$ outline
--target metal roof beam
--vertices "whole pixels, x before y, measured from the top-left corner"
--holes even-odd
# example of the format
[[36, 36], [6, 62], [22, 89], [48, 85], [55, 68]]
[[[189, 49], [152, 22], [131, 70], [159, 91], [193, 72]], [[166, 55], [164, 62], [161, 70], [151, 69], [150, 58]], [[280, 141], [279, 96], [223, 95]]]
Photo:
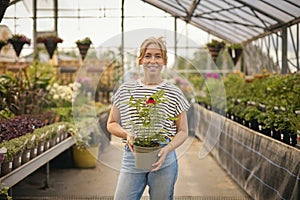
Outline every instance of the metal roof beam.
[[194, 12], [199, 4], [201, 0], [194, 0], [189, 10], [188, 9], [188, 14], [186, 18], [186, 21], [189, 22], [190, 21], [192, 17]]

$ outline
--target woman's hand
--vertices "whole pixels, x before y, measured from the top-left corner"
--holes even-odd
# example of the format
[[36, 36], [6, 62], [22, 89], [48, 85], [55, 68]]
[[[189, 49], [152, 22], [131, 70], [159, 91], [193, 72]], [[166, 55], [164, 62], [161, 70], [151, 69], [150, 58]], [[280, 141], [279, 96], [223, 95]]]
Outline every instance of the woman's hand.
[[129, 148], [132, 153], [134, 153], [133, 146], [133, 139], [134, 139], [129, 133], [128, 135], [127, 133], [126, 144]]
[[159, 154], [158, 152], [158, 157], [159, 157], [158, 161], [152, 164], [152, 166], [155, 168], [150, 171], [153, 172], [159, 170], [164, 162], [167, 155], [170, 151], [169, 147], [168, 145], [160, 149]]

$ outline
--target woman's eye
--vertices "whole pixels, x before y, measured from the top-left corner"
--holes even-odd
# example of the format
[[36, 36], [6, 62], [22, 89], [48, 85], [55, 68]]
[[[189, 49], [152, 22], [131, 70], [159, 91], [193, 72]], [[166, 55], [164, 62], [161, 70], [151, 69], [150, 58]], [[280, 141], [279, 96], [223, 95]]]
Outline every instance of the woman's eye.
[[160, 60], [161, 56], [162, 55], [156, 55], [155, 58], [159, 58]]
[[151, 58], [151, 56], [150, 55], [146, 55], [143, 57], [147, 58]]

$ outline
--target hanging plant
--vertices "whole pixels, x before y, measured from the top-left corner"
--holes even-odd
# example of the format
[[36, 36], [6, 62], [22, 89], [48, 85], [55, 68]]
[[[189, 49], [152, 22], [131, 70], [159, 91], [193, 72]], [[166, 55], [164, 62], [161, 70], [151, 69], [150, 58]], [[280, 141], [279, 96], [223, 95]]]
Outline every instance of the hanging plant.
[[229, 54], [232, 59], [234, 63], [234, 65], [235, 65], [242, 54], [243, 50], [243, 48], [241, 44], [233, 44], [229, 46], [228, 49]]
[[49, 55], [50, 59], [52, 59], [54, 52], [55, 51], [57, 47], [57, 43], [62, 43], [63, 41], [62, 39], [55, 35], [49, 35], [47, 36], [38, 37], [37, 39], [37, 43], [44, 43], [44, 44]]
[[8, 42], [12, 44], [17, 56], [19, 57], [20, 53], [23, 48], [24, 44], [26, 44], [30, 45], [31, 43], [31, 39], [27, 38], [25, 35], [21, 34], [13, 34], [11, 38], [7, 40], [9, 41]]
[[216, 40], [213, 39], [211, 42], [206, 44], [207, 47], [211, 55], [213, 60], [216, 61], [217, 57], [218, 57], [219, 51], [225, 47], [225, 42]]
[[78, 49], [79, 49], [82, 60], [84, 60], [86, 56], [87, 52], [90, 47], [90, 46], [92, 43], [89, 37], [87, 37], [81, 40], [77, 40], [76, 42]]

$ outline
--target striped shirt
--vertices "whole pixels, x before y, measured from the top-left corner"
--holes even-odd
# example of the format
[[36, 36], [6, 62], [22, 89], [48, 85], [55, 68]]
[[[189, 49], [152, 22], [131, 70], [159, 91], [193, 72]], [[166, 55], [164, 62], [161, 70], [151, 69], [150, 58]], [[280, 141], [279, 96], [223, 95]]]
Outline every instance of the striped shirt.
[[[114, 94], [112, 100], [115, 106], [119, 109], [121, 121], [120, 122], [123, 128], [132, 132], [132, 122], [140, 124], [137, 116], [138, 114], [136, 109], [128, 105], [129, 100], [132, 95], [136, 99], [141, 98], [148, 97], [160, 90], [165, 90], [165, 96], [169, 101], [161, 103], [159, 108], [161, 113], [165, 113], [165, 115], [163, 116], [176, 117], [181, 113], [188, 110], [190, 105], [186, 98], [182, 92], [178, 87], [171, 83], [165, 80], [158, 85], [154, 86], [147, 86], [143, 84], [140, 80], [136, 80], [132, 81], [123, 83], [120, 87]], [[160, 128], [162, 128], [166, 131], [169, 136], [173, 136], [177, 133], [175, 121], [168, 119], [165, 117], [159, 120]]]

